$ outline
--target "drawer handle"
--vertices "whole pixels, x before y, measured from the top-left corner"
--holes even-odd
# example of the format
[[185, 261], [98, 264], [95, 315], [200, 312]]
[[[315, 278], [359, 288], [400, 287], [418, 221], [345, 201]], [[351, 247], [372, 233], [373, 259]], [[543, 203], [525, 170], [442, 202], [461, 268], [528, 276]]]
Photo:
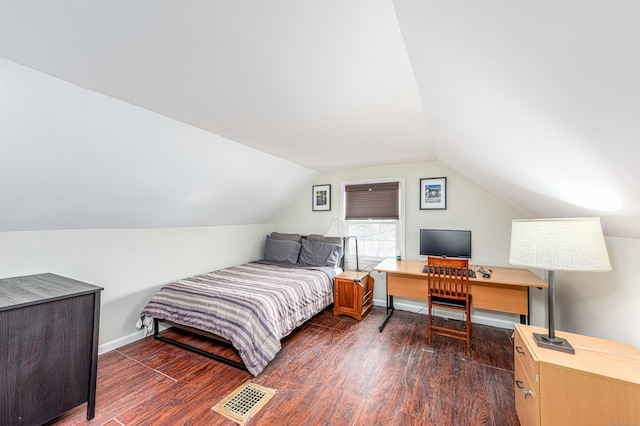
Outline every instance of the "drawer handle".
[[523, 393], [525, 401], [526, 400], [528, 396], [533, 395], [533, 393], [531, 390], [527, 390], [523, 385], [523, 382], [519, 380], [516, 380], [516, 385]]
[[525, 354], [524, 350], [519, 346], [515, 346], [515, 349], [517, 353], [521, 354]]

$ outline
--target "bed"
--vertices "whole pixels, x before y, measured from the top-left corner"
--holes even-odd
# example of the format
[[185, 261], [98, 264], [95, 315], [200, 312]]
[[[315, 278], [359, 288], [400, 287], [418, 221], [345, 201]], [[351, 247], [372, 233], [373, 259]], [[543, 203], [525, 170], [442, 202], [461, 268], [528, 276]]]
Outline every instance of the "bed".
[[[342, 245], [321, 236], [311, 236], [303, 238], [296, 234], [284, 234], [272, 233], [266, 240], [263, 260], [242, 264], [175, 281], [161, 288], [141, 311], [138, 327], [144, 327], [159, 339], [248, 371], [257, 376], [276, 355], [281, 347], [281, 339], [333, 303], [333, 277], [340, 271], [339, 266], [342, 255]], [[163, 337], [158, 332], [158, 321], [166, 321], [173, 325], [184, 326], [230, 343], [242, 358], [242, 364]]]

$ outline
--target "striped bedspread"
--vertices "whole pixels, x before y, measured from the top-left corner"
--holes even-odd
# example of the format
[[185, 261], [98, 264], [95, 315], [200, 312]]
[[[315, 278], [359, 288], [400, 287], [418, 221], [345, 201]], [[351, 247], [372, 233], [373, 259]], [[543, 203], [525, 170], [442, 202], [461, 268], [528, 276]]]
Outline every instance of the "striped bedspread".
[[307, 320], [325, 308], [333, 302], [332, 282], [333, 271], [284, 266], [269, 263], [251, 262], [176, 281], [161, 288], [141, 312], [141, 317], [163, 319], [213, 333], [230, 341], [238, 351], [245, 365], [251, 374], [258, 375], [275, 356], [281, 348], [280, 340]]

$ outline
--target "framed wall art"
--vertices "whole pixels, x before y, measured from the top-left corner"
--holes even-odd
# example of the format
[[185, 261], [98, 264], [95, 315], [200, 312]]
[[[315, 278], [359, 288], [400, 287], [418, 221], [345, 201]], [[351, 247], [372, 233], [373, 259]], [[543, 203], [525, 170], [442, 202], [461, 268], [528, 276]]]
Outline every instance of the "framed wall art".
[[331, 187], [330, 183], [325, 185], [314, 185], [312, 188], [312, 211], [331, 211]]
[[447, 195], [446, 186], [446, 177], [439, 177], [437, 178], [424, 178], [420, 179], [420, 209], [423, 210], [442, 209], [446, 209], [446, 199]]

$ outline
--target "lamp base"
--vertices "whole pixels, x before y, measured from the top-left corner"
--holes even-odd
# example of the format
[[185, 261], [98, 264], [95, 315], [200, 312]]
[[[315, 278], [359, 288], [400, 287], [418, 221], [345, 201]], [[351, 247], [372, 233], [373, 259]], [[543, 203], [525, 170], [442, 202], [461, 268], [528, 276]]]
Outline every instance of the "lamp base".
[[565, 339], [556, 337], [555, 338], [551, 338], [547, 335], [539, 333], [532, 333], [539, 347], [547, 348], [571, 354], [575, 354], [575, 351], [571, 344]]

